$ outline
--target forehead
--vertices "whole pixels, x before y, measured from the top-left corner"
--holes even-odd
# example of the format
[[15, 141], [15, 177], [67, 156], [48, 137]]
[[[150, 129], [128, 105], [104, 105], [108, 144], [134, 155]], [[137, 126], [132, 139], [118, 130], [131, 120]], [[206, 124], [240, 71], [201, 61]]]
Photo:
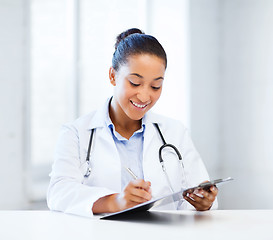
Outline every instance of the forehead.
[[122, 66], [123, 70], [127, 70], [129, 72], [136, 72], [141, 74], [142, 73], [147, 73], [159, 75], [164, 75], [165, 71], [165, 64], [164, 60], [154, 55], [148, 54], [140, 54], [136, 55], [132, 55], [128, 57], [127, 62], [127, 63]]

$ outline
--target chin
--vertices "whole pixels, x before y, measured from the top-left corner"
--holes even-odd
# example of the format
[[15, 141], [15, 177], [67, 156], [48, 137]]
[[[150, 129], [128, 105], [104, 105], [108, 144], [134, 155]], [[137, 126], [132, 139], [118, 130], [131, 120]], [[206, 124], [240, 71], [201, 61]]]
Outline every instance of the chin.
[[130, 113], [126, 115], [131, 119], [137, 121], [142, 119], [146, 113], [146, 112], [143, 114], [136, 114], [132, 113], [130, 115]]
[[137, 121], [142, 119], [146, 113], [150, 110], [152, 106], [148, 106], [144, 111], [144, 109], [142, 110], [138, 110], [133, 107], [133, 108], [126, 109], [128, 110], [126, 114], [130, 119]]
[[141, 120], [144, 116], [144, 115], [140, 116], [129, 116], [130, 119], [137, 121]]

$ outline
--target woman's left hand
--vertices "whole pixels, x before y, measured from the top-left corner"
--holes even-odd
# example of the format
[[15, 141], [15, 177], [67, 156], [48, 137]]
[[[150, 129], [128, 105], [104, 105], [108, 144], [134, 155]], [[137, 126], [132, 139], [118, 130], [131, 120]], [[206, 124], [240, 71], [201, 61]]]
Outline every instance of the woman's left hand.
[[197, 211], [202, 211], [209, 210], [211, 207], [218, 193], [218, 190], [216, 186], [211, 186], [208, 190], [200, 189], [191, 192], [187, 192], [187, 194], [184, 194], [184, 198], [192, 205], [194, 206]]

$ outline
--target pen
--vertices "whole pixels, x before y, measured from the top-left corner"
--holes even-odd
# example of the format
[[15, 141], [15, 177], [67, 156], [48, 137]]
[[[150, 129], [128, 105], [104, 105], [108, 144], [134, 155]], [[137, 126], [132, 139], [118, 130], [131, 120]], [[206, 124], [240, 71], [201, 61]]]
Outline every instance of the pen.
[[135, 180], [139, 178], [134, 174], [130, 168], [126, 167], [125, 168], [128, 172]]

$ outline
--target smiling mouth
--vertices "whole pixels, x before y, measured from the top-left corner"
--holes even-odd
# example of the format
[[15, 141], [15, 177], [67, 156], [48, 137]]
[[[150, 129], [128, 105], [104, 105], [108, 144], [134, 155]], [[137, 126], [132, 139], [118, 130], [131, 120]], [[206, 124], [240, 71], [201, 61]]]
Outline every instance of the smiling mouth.
[[136, 103], [131, 100], [131, 102], [135, 107], [142, 108], [142, 109], [146, 107], [148, 104], [143, 105], [139, 104]]

